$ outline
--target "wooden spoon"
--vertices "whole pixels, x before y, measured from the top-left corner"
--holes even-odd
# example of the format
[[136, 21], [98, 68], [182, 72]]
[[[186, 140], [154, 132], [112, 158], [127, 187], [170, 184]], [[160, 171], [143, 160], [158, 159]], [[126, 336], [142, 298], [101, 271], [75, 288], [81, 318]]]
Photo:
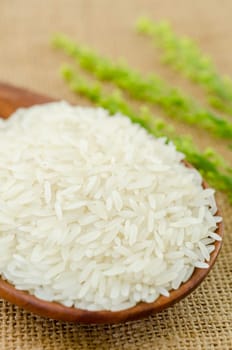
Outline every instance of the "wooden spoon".
[[[209, 264], [209, 268], [205, 269], [196, 268], [192, 276], [187, 282], [183, 284], [176, 290], [172, 290], [169, 297], [160, 296], [155, 302], [151, 303], [140, 302], [135, 306], [122, 311], [91, 311], [83, 310], [72, 307], [67, 307], [55, 302], [49, 302], [39, 299], [32, 295], [26, 292], [18, 290], [11, 284], [0, 278], [0, 297], [27, 310], [44, 317], [71, 322], [94, 323], [116, 323], [134, 320], [147, 316], [153, 313], [159, 312], [182, 299], [194, 290], [202, 281], [207, 275], [214, 264], [220, 250], [222, 243], [221, 241], [215, 241], [215, 249], [211, 254]], [[0, 116], [6, 118], [19, 107], [27, 107], [36, 104], [40, 104], [54, 101], [52, 98], [31, 92], [27, 90], [6, 84], [0, 84]], [[219, 223], [216, 233], [223, 237], [223, 224]], [[203, 182], [202, 186], [206, 189], [207, 183]], [[186, 161], [186, 166], [192, 167]], [[219, 210], [215, 215], [220, 215]]]

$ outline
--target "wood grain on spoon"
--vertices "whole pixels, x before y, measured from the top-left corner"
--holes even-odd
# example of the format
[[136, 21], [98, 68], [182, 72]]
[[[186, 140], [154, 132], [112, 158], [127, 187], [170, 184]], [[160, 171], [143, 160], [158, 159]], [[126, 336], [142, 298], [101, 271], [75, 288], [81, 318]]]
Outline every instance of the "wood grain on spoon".
[[[172, 305], [186, 296], [198, 286], [206, 276], [214, 264], [220, 250], [222, 243], [221, 241], [215, 242], [215, 249], [211, 255], [208, 269], [200, 269], [196, 268], [191, 278], [186, 283], [182, 284], [178, 290], [171, 291], [169, 297], [160, 296], [154, 303], [140, 303], [133, 307], [126, 310], [112, 312], [110, 311], [90, 311], [67, 307], [54, 302], [49, 302], [41, 300], [26, 292], [17, 290], [13, 285], [0, 278], [0, 297], [38, 315], [64, 321], [88, 323], [118, 323], [141, 318], [162, 310]], [[41, 104], [54, 101], [52, 98], [29, 91], [25, 89], [14, 87], [8, 84], [0, 83], [0, 116], [6, 118], [18, 108], [31, 106], [35, 104]], [[216, 232], [222, 237], [223, 233], [223, 224], [219, 223], [218, 228]], [[207, 183], [203, 182], [203, 187], [207, 187]], [[185, 162], [186, 166], [192, 166]], [[221, 215], [218, 211], [216, 215]]]
[[54, 101], [54, 99], [50, 98], [47, 96], [35, 93], [30, 91], [26, 89], [14, 87], [14, 86], [4, 83], [0, 83], [0, 117], [6, 118], [10, 115], [17, 109], [21, 107], [29, 107], [35, 104], [41, 104]]

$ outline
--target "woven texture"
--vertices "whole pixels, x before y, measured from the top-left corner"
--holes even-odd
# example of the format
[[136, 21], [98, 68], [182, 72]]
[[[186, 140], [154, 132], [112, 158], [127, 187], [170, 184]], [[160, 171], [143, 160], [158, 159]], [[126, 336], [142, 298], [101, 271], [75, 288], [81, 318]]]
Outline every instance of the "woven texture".
[[[54, 32], [64, 32], [84, 43], [88, 44], [111, 57], [125, 56], [130, 64], [146, 72], [154, 69], [170, 80], [176, 82], [204, 102], [204, 97], [197, 88], [192, 87], [177, 75], [162, 67], [158, 62], [158, 55], [147, 40], [137, 36], [133, 31], [133, 24], [139, 15], [146, 13], [157, 19], [168, 18], [178, 31], [194, 37], [207, 52], [213, 56], [221, 72], [232, 75], [232, 47], [227, 44], [232, 32], [231, 18], [232, 4], [230, 0], [222, 0], [219, 5], [218, 0], [175, 0], [175, 8], [172, 0], [119, 0], [115, 2], [107, 0], [22, 0], [1, 0], [0, 9], [0, 80], [33, 89], [39, 92], [46, 93], [53, 97], [66, 99], [72, 102], [87, 103], [70, 93], [58, 74], [59, 64], [66, 59], [63, 55], [52, 50], [49, 45], [49, 39]], [[90, 325], [68, 324], [42, 319], [0, 300], [0, 350], [52, 350], [91, 349], [95, 350], [146, 349], [196, 349], [232, 349], [232, 208], [222, 194], [218, 194], [218, 198], [224, 218], [225, 234], [223, 248], [215, 266], [210, 274], [197, 290], [185, 299], [167, 310], [143, 320], [119, 325]], [[192, 130], [179, 124], [179, 130], [190, 132], [203, 148], [207, 143], [217, 148], [229, 159], [231, 155], [223, 143], [211, 139], [203, 132]]]

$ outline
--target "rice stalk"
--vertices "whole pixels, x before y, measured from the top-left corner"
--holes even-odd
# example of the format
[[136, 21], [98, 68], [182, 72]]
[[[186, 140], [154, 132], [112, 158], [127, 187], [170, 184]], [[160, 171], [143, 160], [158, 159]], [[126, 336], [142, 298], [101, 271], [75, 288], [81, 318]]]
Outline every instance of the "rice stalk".
[[202, 107], [195, 101], [176, 88], [171, 86], [155, 74], [145, 77], [138, 71], [134, 70], [124, 63], [113, 63], [108, 59], [97, 54], [92, 50], [77, 44], [65, 36], [61, 35], [56, 35], [53, 40], [53, 45], [62, 50], [67, 54], [75, 59], [76, 62], [85, 70], [92, 73], [97, 78], [103, 81], [109, 81], [113, 83], [119, 88], [128, 92], [134, 99], [150, 103], [160, 107], [166, 113], [168, 117], [173, 118], [206, 130], [219, 138], [232, 140], [232, 123], [208, 110]]
[[139, 33], [143, 34], [153, 39], [154, 45], [162, 50], [162, 61], [195, 83], [201, 86], [207, 94], [209, 104], [216, 109], [232, 115], [232, 82], [230, 78], [220, 75], [215, 67], [211, 58], [203, 52], [195, 42], [186, 36], [180, 36], [176, 34], [168, 22], [164, 21], [158, 22], [153, 21], [146, 17], [143, 17], [138, 20], [136, 27]]

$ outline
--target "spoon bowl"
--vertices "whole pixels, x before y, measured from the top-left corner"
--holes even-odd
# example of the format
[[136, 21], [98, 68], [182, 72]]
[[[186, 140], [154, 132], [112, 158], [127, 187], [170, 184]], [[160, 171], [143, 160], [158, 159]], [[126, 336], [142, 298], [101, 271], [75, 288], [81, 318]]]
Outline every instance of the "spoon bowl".
[[[63, 321], [71, 322], [92, 323], [119, 323], [139, 319], [154, 313], [159, 312], [172, 305], [182, 299], [194, 290], [203, 280], [207, 275], [214, 264], [222, 245], [222, 241], [215, 241], [215, 249], [210, 256], [209, 267], [206, 269], [195, 268], [195, 269], [190, 279], [184, 283], [176, 290], [171, 291], [169, 297], [161, 296], [152, 303], [141, 302], [134, 306], [128, 309], [120, 311], [93, 311], [83, 310], [72, 307], [67, 307], [55, 302], [49, 302], [39, 299], [25, 291], [18, 290], [11, 284], [4, 280], [0, 276], [0, 297], [8, 301], [33, 313], [41, 316]], [[18, 108], [31, 106], [35, 104], [40, 104], [55, 101], [51, 98], [25, 90], [26, 89], [17, 88], [7, 84], [0, 84], [0, 117], [6, 118]], [[217, 228], [216, 233], [222, 237], [223, 235], [223, 225], [220, 221]], [[203, 181], [202, 186], [207, 189], [207, 183]], [[190, 163], [184, 162], [187, 167], [191, 167]], [[214, 215], [220, 215], [219, 211]]]

